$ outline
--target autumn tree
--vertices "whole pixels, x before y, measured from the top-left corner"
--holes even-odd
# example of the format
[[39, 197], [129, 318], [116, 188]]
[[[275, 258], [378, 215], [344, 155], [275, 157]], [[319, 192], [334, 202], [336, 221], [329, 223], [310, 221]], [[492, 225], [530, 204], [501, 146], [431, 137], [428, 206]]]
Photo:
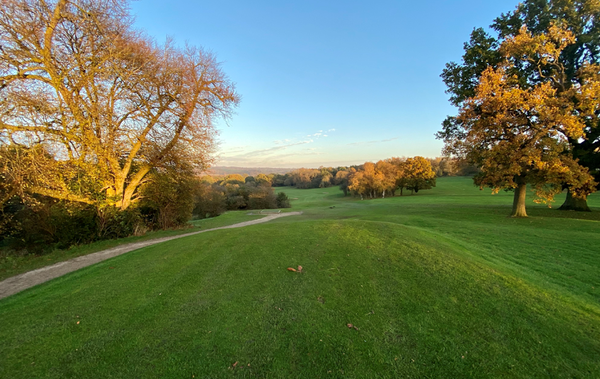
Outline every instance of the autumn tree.
[[[105, 204], [125, 210], [138, 198], [138, 189], [153, 169], [163, 166], [167, 162], [184, 162], [200, 170], [210, 162], [214, 134], [213, 123], [216, 118], [227, 117], [238, 101], [238, 95], [212, 55], [194, 47], [178, 49], [171, 43], [160, 46], [132, 28], [126, 0], [3, 0], [0, 5], [0, 143], [6, 146], [18, 146], [25, 152], [44, 157], [45, 169], [38, 170], [39, 162], [31, 161], [35, 177], [28, 178], [26, 183], [15, 182], [22, 190], [47, 196], [92, 204]], [[82, 175], [86, 177], [86, 188], [76, 185]]]
[[436, 174], [433, 170], [429, 160], [421, 156], [417, 156], [413, 158], [408, 158], [403, 162], [401, 175], [402, 181], [406, 188], [417, 193], [421, 190], [430, 189], [436, 185]]
[[[583, 138], [587, 122], [596, 122], [600, 92], [599, 66], [589, 63], [583, 63], [579, 70], [580, 85], [557, 90], [557, 86], [564, 82], [566, 69], [560, 58], [564, 49], [575, 42], [575, 35], [560, 25], [552, 24], [546, 34], [532, 35], [524, 26], [516, 36], [507, 38], [498, 48], [503, 58], [496, 68], [489, 66], [482, 74], [472, 96], [462, 101], [458, 116], [438, 135], [444, 139], [446, 153], [460, 157], [480, 167], [482, 171], [474, 177], [477, 185], [492, 187], [496, 192], [502, 189], [515, 189], [512, 217], [526, 217], [525, 200], [527, 183], [531, 184], [542, 201], [550, 201], [565, 183], [574, 196], [583, 198], [593, 191], [595, 184], [587, 168], [580, 165], [571, 153], [570, 140]], [[536, 76], [521, 75], [522, 71], [537, 72]]]
[[[587, 80], [585, 70], [580, 70], [589, 63], [597, 63], [600, 58], [600, 3], [594, 0], [524, 0], [515, 10], [499, 16], [491, 26], [491, 35], [480, 28], [473, 31], [469, 42], [465, 43], [465, 52], [461, 63], [451, 62], [447, 64], [442, 76], [453, 104], [460, 107], [466, 99], [473, 97], [481, 75], [489, 66], [497, 68], [505, 59], [500, 49], [502, 42], [519, 35], [523, 26], [534, 36], [546, 34], [552, 23], [560, 23], [574, 35], [574, 41], [563, 49], [556, 59], [562, 67], [560, 80], [553, 80], [558, 77], [545, 72], [541, 75], [537, 65], [516, 65], [510, 74], [518, 76], [523, 83], [533, 83], [550, 82], [552, 87], [559, 93], [579, 86]], [[584, 132], [580, 138], [565, 137], [570, 146], [565, 153], [573, 156], [579, 164], [589, 169], [591, 174], [600, 180], [600, 129], [596, 117], [584, 120]], [[567, 183], [563, 183], [568, 190], [566, 200], [560, 209], [589, 210], [584, 194], [575, 198]], [[461, 128], [455, 126], [456, 118], [450, 117], [444, 122], [444, 133], [448, 134]]]
[[263, 174], [258, 174], [255, 179], [255, 182], [260, 185], [271, 186], [271, 180], [267, 175]]

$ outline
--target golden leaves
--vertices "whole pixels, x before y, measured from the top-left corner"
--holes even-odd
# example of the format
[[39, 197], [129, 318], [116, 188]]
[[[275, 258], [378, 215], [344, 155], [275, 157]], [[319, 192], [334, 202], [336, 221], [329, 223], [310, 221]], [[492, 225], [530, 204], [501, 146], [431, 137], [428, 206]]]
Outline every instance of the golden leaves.
[[[576, 41], [573, 34], [561, 25], [553, 24], [546, 34], [534, 36], [524, 27], [519, 34], [506, 40], [499, 48], [507, 60], [496, 68], [489, 67], [482, 73], [474, 96], [465, 101], [456, 118], [457, 124], [461, 129], [461, 138], [447, 139], [445, 150], [463, 157], [480, 167], [482, 171], [476, 178], [477, 185], [493, 187], [495, 194], [502, 188], [516, 188], [521, 179], [533, 185], [540, 202], [549, 203], [562, 189], [562, 185], [567, 184], [582, 197], [593, 191], [593, 181], [588, 171], [577, 163], [568, 153], [570, 146], [568, 140], [583, 137], [586, 123], [596, 119], [600, 106], [600, 66], [585, 63], [580, 71], [581, 79], [576, 85], [568, 84], [564, 78], [564, 68], [559, 60], [562, 49]], [[524, 69], [538, 74], [526, 81], [515, 74]]]

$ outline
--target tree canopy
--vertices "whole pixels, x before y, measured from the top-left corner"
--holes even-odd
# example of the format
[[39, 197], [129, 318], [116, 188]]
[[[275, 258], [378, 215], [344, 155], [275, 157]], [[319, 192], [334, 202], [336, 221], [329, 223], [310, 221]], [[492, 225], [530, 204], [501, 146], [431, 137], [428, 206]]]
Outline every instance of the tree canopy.
[[[600, 66], [584, 62], [577, 73], [580, 80], [579, 86], [564, 86], [566, 68], [560, 59], [563, 50], [574, 43], [575, 37], [571, 31], [552, 23], [547, 32], [533, 36], [524, 25], [516, 36], [508, 38], [498, 47], [503, 59], [495, 68], [490, 66], [481, 75], [473, 96], [465, 99], [452, 126], [439, 134], [444, 139], [446, 153], [460, 156], [480, 166], [481, 172], [475, 176], [476, 185], [493, 187], [495, 191], [511, 188], [516, 189], [512, 215], [516, 217], [525, 217], [525, 196], [527, 182], [533, 185], [539, 198], [543, 201], [549, 201], [566, 183], [574, 197], [583, 198], [594, 191], [595, 183], [587, 168], [582, 166], [573, 158], [569, 141], [583, 138], [587, 123], [597, 122], [597, 115], [600, 108]], [[523, 71], [537, 72], [528, 76], [518, 75]]]
[[[0, 143], [18, 148], [23, 163], [31, 162], [31, 166], [19, 165], [22, 169], [37, 174], [25, 183], [16, 183], [22, 191], [87, 203], [105, 203], [125, 210], [136, 200], [138, 188], [153, 168], [185, 162], [197, 168], [204, 168], [210, 160], [215, 132], [213, 125], [215, 118], [227, 117], [239, 100], [233, 85], [222, 71], [214, 56], [192, 46], [181, 49], [169, 41], [162, 47], [132, 28], [126, 1], [114, 0], [3, 0], [0, 6]], [[33, 159], [33, 155], [47, 159]]]
[[[559, 94], [579, 87], [590, 80], [590, 71], [583, 68], [598, 62], [600, 56], [600, 3], [594, 0], [526, 0], [513, 11], [498, 17], [491, 26], [494, 36], [480, 28], [473, 31], [470, 41], [465, 44], [465, 52], [461, 63], [449, 62], [441, 75], [447, 87], [451, 102], [460, 108], [467, 99], [474, 97], [482, 75], [488, 67], [497, 68], [503, 65], [510, 76], [524, 88], [541, 83], [547, 83]], [[513, 64], [510, 68], [505, 66], [506, 54], [501, 51], [502, 43], [521, 35], [524, 26], [532, 38], [547, 35], [552, 25], [559, 25], [570, 32], [572, 36], [570, 43], [564, 46], [551, 64], [543, 61], [534, 62], [530, 59], [513, 59]], [[596, 116], [581, 120], [584, 125], [583, 132], [577, 137], [565, 136], [568, 145], [562, 153], [571, 155], [580, 165], [589, 169], [591, 174], [600, 180], [600, 130]], [[566, 209], [589, 210], [585, 200], [585, 196], [573, 197], [573, 191], [565, 181], [564, 186], [569, 189], [566, 201], [562, 208]], [[460, 139], [460, 127], [455, 124], [459, 121], [454, 117], [449, 117], [444, 123], [440, 138], [446, 138], [452, 135]], [[572, 109], [577, 109], [578, 103], [571, 103]]]

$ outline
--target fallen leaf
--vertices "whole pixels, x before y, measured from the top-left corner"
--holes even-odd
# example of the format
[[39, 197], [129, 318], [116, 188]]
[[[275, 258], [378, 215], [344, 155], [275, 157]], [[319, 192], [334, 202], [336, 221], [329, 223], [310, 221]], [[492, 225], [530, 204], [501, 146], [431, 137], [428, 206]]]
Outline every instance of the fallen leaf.
[[235, 368], [237, 366], [238, 362], [237, 360], [236, 362], [231, 366]]
[[303, 269], [303, 267], [299, 265], [298, 268], [298, 272], [300, 272], [301, 273]]
[[77, 321], [77, 324], [80, 324], [80, 321]]
[[325, 304], [325, 299], [321, 296], [319, 296], [318, 299], [319, 302], [323, 304], [324, 302]]
[[289, 267], [287, 269], [288, 271], [297, 272], [296, 269]]

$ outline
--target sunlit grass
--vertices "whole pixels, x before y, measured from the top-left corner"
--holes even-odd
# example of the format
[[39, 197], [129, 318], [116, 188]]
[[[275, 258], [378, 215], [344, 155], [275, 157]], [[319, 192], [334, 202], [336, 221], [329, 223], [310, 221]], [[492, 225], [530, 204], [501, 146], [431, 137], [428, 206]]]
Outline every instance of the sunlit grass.
[[[292, 199], [293, 210], [304, 210], [304, 214], [241, 229], [215, 231], [144, 248], [73, 273], [0, 301], [0, 336], [0, 377], [260, 377], [289, 378], [349, 377], [518, 378], [547, 377], [600, 378], [600, 256], [596, 249], [600, 244], [597, 196], [589, 200], [596, 213], [562, 212], [531, 204], [529, 219], [510, 219], [511, 193], [492, 196], [473, 187], [467, 178], [442, 178], [436, 189], [410, 196], [364, 201], [344, 197], [336, 188], [307, 190], [283, 189]], [[287, 272], [286, 267], [304, 266], [303, 274]]]
[[214, 218], [191, 221], [189, 227], [171, 230], [148, 232], [141, 236], [133, 236], [119, 239], [98, 241], [90, 244], [75, 246], [68, 249], [57, 249], [42, 255], [28, 254], [20, 255], [4, 250], [0, 250], [0, 280], [45, 266], [64, 261], [80, 256], [89, 254], [114, 247], [124, 244], [177, 235], [248, 221], [263, 217], [247, 215], [247, 212], [227, 212], [219, 217]]

